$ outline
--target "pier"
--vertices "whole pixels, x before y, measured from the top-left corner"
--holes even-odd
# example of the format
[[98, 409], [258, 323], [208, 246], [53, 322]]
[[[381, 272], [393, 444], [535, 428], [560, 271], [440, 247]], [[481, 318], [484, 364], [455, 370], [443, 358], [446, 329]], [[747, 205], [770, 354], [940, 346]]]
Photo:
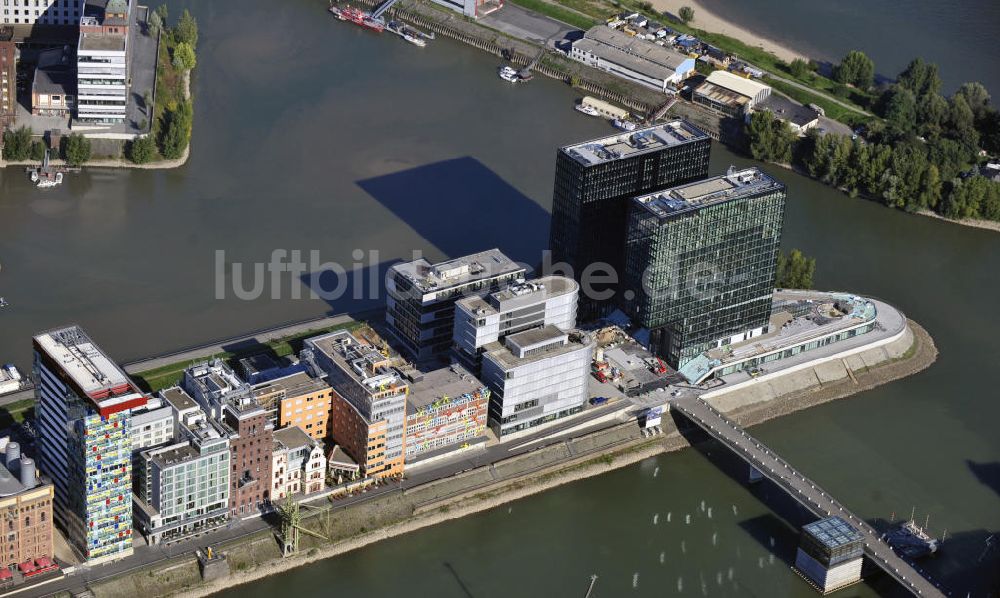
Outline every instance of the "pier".
[[764, 476], [784, 490], [817, 517], [822, 518], [838, 515], [857, 529], [864, 536], [864, 551], [871, 561], [915, 596], [941, 598], [946, 594], [909, 562], [895, 553], [872, 526], [852, 513], [814, 482], [804, 476], [784, 460], [734, 422], [727, 418], [700, 397], [691, 396], [672, 400], [670, 406], [712, 437], [741, 457]]

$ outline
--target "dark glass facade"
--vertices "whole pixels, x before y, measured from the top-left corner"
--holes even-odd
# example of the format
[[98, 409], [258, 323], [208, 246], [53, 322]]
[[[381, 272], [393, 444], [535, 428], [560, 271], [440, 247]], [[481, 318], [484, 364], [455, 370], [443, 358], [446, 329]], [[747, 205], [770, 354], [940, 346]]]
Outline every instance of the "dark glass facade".
[[[695, 132], [689, 140], [626, 154], [616, 158], [599, 161], [589, 161], [576, 156], [572, 150], [580, 145], [561, 148], [557, 154], [550, 238], [553, 264], [562, 262], [571, 266], [573, 277], [580, 282], [585, 269], [591, 264], [607, 263], [622, 279], [628, 203], [635, 196], [694, 180], [707, 176], [711, 139], [704, 133], [684, 123], [685, 130]], [[578, 315], [580, 320], [587, 321], [607, 314], [615, 303], [615, 296], [605, 300], [596, 300], [581, 289]], [[617, 285], [592, 285], [599, 290], [617, 293]], [[605, 140], [595, 140], [594, 145]]]
[[624, 288], [625, 308], [634, 324], [650, 329], [650, 349], [678, 368], [691, 359], [725, 339], [767, 326], [770, 318], [773, 287], [785, 207], [785, 188], [781, 183], [762, 175], [765, 181], [714, 197], [710, 201], [676, 202], [666, 209], [650, 209], [649, 198], [636, 198], [631, 204], [628, 218]]

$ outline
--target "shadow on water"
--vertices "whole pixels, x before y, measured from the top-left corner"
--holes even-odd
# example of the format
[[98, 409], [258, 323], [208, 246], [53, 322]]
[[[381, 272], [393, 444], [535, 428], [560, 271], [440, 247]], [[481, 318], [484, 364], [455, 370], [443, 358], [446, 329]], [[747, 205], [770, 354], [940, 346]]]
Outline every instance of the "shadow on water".
[[359, 186], [448, 257], [456, 257], [496, 247], [515, 260], [530, 264], [539, 263], [541, 250], [547, 246], [550, 216], [547, 211], [501, 178], [475, 158], [463, 156], [357, 182]]
[[1000, 495], [1000, 462], [978, 463], [971, 460], [966, 460], [966, 464], [970, 470], [981, 483]]
[[346, 314], [356, 318], [371, 319], [385, 304], [385, 275], [389, 268], [401, 260], [385, 260], [375, 265], [355, 268], [349, 271], [343, 270], [332, 264], [323, 264], [319, 270], [305, 273], [299, 277], [302, 287], [301, 292], [303, 297], [308, 297], [311, 290], [329, 305], [329, 315]]
[[453, 565], [449, 562], [445, 562], [444, 566], [453, 577], [460, 588], [464, 596], [469, 598], [473, 598], [474, 596], [471, 591], [459, 575]]

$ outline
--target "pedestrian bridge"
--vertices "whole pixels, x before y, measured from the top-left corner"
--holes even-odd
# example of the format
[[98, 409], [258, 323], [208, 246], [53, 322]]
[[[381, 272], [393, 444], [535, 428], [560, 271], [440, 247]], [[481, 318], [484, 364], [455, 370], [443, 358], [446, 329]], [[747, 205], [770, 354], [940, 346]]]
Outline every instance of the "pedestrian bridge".
[[741, 457], [762, 474], [783, 489], [819, 518], [837, 515], [852, 524], [864, 537], [865, 552], [869, 559], [915, 596], [926, 597], [945, 597], [943, 591], [897, 554], [882, 540], [876, 530], [844, 507], [814, 482], [802, 475], [779, 456], [736, 424], [724, 416], [700, 397], [685, 397], [670, 400], [670, 408], [683, 414], [686, 418]]

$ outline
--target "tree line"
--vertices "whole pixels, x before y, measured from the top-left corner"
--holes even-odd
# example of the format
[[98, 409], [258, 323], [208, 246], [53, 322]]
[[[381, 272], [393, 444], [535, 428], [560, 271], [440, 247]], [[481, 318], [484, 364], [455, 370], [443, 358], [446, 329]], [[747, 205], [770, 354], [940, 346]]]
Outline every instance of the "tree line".
[[[991, 104], [990, 95], [981, 83], [964, 83], [950, 98], [940, 95], [941, 82], [936, 65], [917, 59], [911, 62], [894, 83], [884, 87], [872, 108], [885, 120], [871, 122], [864, 132], [865, 138], [830, 133], [822, 135], [813, 130], [800, 139], [793, 133], [786, 122], [778, 120], [769, 112], [754, 112], [747, 126], [748, 150], [755, 159], [794, 164], [816, 179], [844, 190], [853, 196], [861, 195], [878, 200], [888, 206], [913, 211], [929, 209], [950, 218], [1000, 219], [1000, 184], [978, 175], [979, 148], [994, 154], [1000, 152], [1000, 113]], [[875, 66], [861, 52], [852, 52], [834, 69], [835, 79], [852, 85], [870, 85]]]

